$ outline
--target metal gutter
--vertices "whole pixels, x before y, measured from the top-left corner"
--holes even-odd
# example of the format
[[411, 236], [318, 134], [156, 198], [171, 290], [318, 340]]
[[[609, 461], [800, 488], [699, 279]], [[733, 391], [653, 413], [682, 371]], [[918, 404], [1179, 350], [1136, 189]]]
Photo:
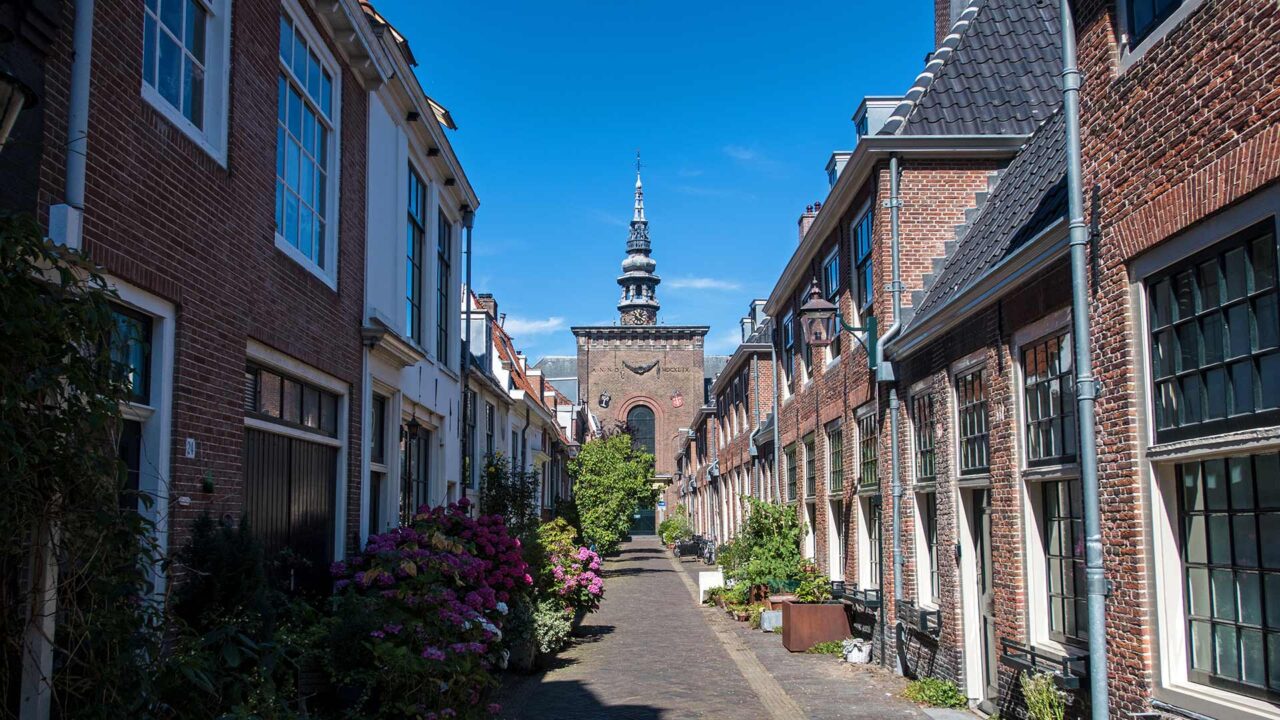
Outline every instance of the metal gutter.
[[[732, 375], [732, 371], [744, 362], [748, 356], [757, 353], [762, 353], [772, 345], [764, 343], [743, 343], [738, 345], [724, 367], [714, 379], [709, 391], [714, 395], [723, 389], [721, 378]], [[722, 382], [727, 383], [728, 379]]]
[[808, 266], [821, 249], [824, 240], [835, 227], [855, 195], [862, 187], [877, 163], [894, 154], [915, 158], [983, 159], [1013, 157], [1031, 136], [1024, 134], [1013, 135], [891, 136], [868, 135], [861, 138], [824, 203], [771, 292], [765, 307], [765, 314], [776, 317], [794, 288], [809, 281]]

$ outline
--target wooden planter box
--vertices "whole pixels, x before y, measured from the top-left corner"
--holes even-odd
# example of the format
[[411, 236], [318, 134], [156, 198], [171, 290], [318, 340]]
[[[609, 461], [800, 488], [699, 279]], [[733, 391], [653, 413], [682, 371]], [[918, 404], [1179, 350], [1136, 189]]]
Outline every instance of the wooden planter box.
[[782, 630], [784, 647], [791, 652], [804, 652], [819, 642], [840, 641], [851, 637], [851, 631], [845, 607], [842, 603], [818, 604], [810, 604], [787, 602], [782, 605]]

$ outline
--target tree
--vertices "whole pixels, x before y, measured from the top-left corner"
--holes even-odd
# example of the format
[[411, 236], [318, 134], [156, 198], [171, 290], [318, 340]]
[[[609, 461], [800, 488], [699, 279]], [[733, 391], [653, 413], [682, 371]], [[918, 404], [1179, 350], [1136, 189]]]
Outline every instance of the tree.
[[652, 501], [654, 494], [651, 484], [654, 459], [652, 455], [634, 448], [631, 437], [625, 433], [615, 433], [586, 443], [568, 467], [575, 478], [575, 498], [584, 539], [602, 553], [613, 553], [627, 534], [635, 508]]

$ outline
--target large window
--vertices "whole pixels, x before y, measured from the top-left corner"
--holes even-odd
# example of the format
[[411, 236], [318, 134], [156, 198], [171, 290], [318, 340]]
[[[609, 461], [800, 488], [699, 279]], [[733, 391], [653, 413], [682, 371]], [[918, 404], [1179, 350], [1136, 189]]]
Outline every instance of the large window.
[[862, 578], [862, 583], [865, 588], [877, 588], [881, 587], [883, 549], [882, 536], [882, 504], [879, 496], [863, 500], [864, 510], [863, 534], [865, 541], [863, 564], [865, 568]]
[[210, 13], [205, 4], [196, 0], [146, 0], [144, 13], [143, 66], [143, 81], [197, 129], [203, 130], [205, 126], [205, 93], [206, 37]]
[[407, 225], [406, 248], [406, 327], [409, 337], [417, 343], [422, 344], [422, 319], [423, 256], [427, 224], [427, 186], [411, 165], [408, 172]]
[[633, 447], [651, 454], [655, 454], [655, 418], [654, 411], [646, 405], [637, 405], [628, 412], [626, 422], [627, 430], [631, 436]]
[[432, 433], [414, 422], [401, 426], [401, 449], [402, 471], [400, 502], [401, 525], [408, 525], [419, 509], [430, 504], [431, 442]]
[[794, 444], [788, 447], [784, 450], [786, 465], [786, 501], [793, 501], [797, 499], [797, 467], [796, 448]]
[[780, 329], [784, 360], [784, 368], [786, 376], [786, 382], [790, 383], [792, 379], [794, 371], [795, 338], [794, 327], [794, 313], [788, 312], [783, 318]]
[[1276, 247], [1271, 220], [1148, 278], [1147, 289], [1153, 408], [1156, 439], [1161, 442], [1275, 424], [1280, 418], [1280, 313], [1278, 309]]
[[805, 494], [807, 498], [812, 498], [816, 496], [816, 464], [815, 437], [811, 434], [804, 437], [805, 465]]
[[1051, 639], [1061, 642], [1074, 642], [1083, 644], [1087, 642], [1087, 595], [1085, 581], [1085, 560], [1081, 484], [1078, 479], [1041, 482], [1043, 497], [1043, 537], [1047, 583], [1047, 597], [1049, 606], [1048, 627]]
[[438, 215], [437, 274], [437, 356], [447, 367], [453, 362], [449, 356], [448, 341], [448, 333], [451, 308], [450, 300], [453, 289], [451, 272], [452, 234], [453, 227], [444, 212], [440, 211]]
[[337, 437], [337, 426], [338, 396], [320, 387], [250, 364], [246, 369], [246, 409], [250, 414], [275, 422], [317, 432], [330, 437]]
[[1175, 473], [1179, 486], [1178, 504], [1181, 521], [1181, 553], [1187, 622], [1189, 677], [1194, 681], [1221, 686], [1274, 701], [1280, 694], [1280, 545], [1274, 541], [1280, 536], [1280, 456], [1269, 453], [1191, 462], [1177, 465]]
[[842, 492], [844, 486], [843, 479], [843, 444], [842, 429], [839, 424], [834, 424], [827, 430], [827, 447], [828, 457], [827, 461], [828, 475], [827, 490], [830, 495]]
[[989, 426], [985, 369], [979, 369], [957, 377], [956, 387], [959, 451], [959, 463], [961, 475], [986, 473], [989, 468]]
[[115, 326], [110, 345], [110, 352], [115, 371], [128, 387], [129, 412], [122, 413], [116, 452], [123, 466], [120, 501], [122, 507], [137, 508], [143, 468], [144, 423], [150, 416], [150, 412], [138, 412], [151, 403], [151, 370], [152, 358], [151, 345], [153, 326], [152, 317], [116, 305], [112, 310]]
[[869, 413], [858, 419], [861, 472], [859, 484], [863, 487], [875, 486], [879, 484], [878, 465], [878, 427], [877, 418], [874, 413]]
[[1025, 437], [1027, 462], [1031, 466], [1060, 464], [1074, 461], [1076, 453], [1076, 429], [1073, 366], [1071, 360], [1071, 335], [1063, 332], [1023, 348]]
[[1130, 46], [1136, 45], [1169, 16], [1182, 4], [1183, 0], [1127, 0], [1128, 6], [1128, 25], [1130, 33]]
[[936, 479], [934, 416], [933, 397], [929, 394], [915, 396], [912, 401], [912, 416], [915, 444], [915, 482], [920, 483], [933, 483]]
[[367, 534], [372, 535], [379, 533], [383, 530], [382, 510], [382, 497], [386, 483], [386, 476], [388, 471], [386, 459], [387, 399], [379, 395], [374, 395], [371, 402], [370, 415], [370, 486], [368, 491]]
[[854, 256], [857, 308], [864, 311], [874, 300], [874, 278], [872, 256], [872, 245], [873, 213], [869, 206], [854, 223], [851, 229], [851, 240]]
[[335, 211], [329, 198], [330, 187], [336, 167], [334, 129], [335, 104], [332, 75], [320, 58], [316, 45], [308, 40], [299, 24], [284, 13], [280, 19], [280, 40], [279, 55], [276, 199], [276, 233], [286, 244], [323, 272], [329, 273], [334, 263], [328, 241], [334, 230], [332, 220]]
[[938, 558], [937, 495], [935, 491], [917, 494], [918, 513], [920, 525], [920, 535], [924, 574], [918, 596], [919, 602], [937, 605], [941, 596]]

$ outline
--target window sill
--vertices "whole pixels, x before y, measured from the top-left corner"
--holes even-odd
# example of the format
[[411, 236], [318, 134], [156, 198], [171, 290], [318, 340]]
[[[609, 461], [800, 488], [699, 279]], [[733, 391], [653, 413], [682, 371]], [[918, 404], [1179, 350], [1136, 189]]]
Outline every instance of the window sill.
[[985, 488], [990, 486], [991, 482], [991, 474], [987, 472], [959, 476], [956, 482], [957, 486], [963, 488]]
[[1023, 479], [1030, 481], [1040, 481], [1079, 477], [1080, 472], [1078, 463], [1068, 463], [1070, 464], [1051, 465], [1023, 468], [1022, 473]]
[[141, 94], [142, 98], [200, 149], [207, 154], [225, 170], [227, 166], [227, 156], [225, 147], [219, 147], [210, 141], [208, 134], [204, 131], [197, 127], [153, 88], [143, 81]]
[[824, 372], [829, 371], [835, 367], [840, 363], [843, 354], [835, 356], [826, 362], [824, 366]]
[[291, 259], [313, 275], [333, 291], [337, 293], [337, 284], [336, 279], [290, 243], [281, 234], [275, 233], [275, 246]]
[[1260, 428], [1150, 445], [1146, 451], [1147, 459], [1152, 461], [1181, 460], [1229, 452], [1274, 450], [1280, 443], [1280, 427], [1272, 426]]
[[1259, 699], [1206, 685], [1196, 684], [1185, 681], [1157, 684], [1152, 697], [1165, 703], [1211, 717], [1258, 720], [1275, 718], [1275, 705]]

